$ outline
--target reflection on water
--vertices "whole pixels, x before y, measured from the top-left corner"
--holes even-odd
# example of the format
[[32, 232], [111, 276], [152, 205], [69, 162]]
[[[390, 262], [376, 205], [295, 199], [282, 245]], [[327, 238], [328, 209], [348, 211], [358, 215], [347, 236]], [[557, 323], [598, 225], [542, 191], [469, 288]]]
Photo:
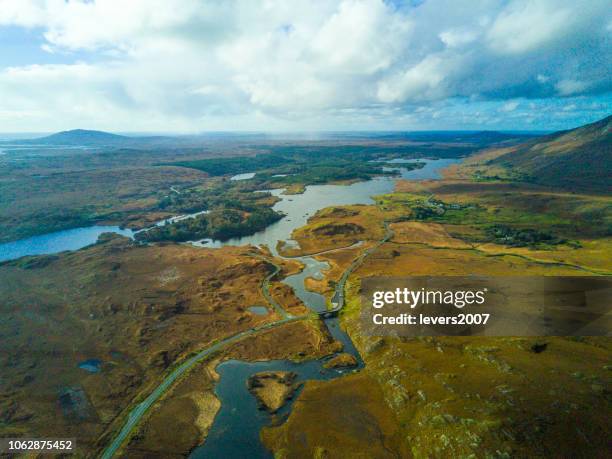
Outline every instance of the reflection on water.
[[[272, 458], [271, 453], [263, 447], [259, 437], [261, 428], [269, 423], [271, 417], [267, 412], [259, 410], [256, 399], [248, 392], [247, 383], [250, 376], [263, 371], [291, 371], [297, 373], [296, 383], [308, 380], [328, 380], [342, 375], [347, 370], [331, 369], [324, 369], [322, 360], [314, 360], [298, 363], [282, 360], [258, 362], [247, 362], [232, 360], [223, 363], [215, 368], [221, 379], [215, 388], [215, 393], [221, 402], [221, 407], [208, 434], [206, 442], [191, 453], [190, 458], [194, 459], [215, 458]], [[277, 412], [276, 416], [283, 418], [289, 414], [291, 406], [289, 402]]]
[[460, 162], [456, 159], [444, 159], [434, 160], [420, 159], [416, 162], [425, 163], [425, 166], [419, 169], [409, 170], [400, 166], [403, 163], [414, 163], [416, 160], [409, 160], [397, 158], [398, 159], [387, 160], [386, 163], [399, 165], [396, 167], [383, 167], [383, 170], [387, 171], [398, 170], [402, 179], [422, 180], [431, 179], [441, 179], [440, 170], [451, 165]]
[[303, 194], [288, 196], [282, 194], [283, 189], [271, 190], [272, 194], [283, 199], [274, 205], [274, 210], [284, 213], [285, 217], [269, 226], [264, 230], [249, 236], [234, 238], [225, 241], [213, 240], [205, 240], [200, 245], [207, 247], [220, 247], [228, 245], [267, 245], [276, 255], [276, 246], [278, 242], [290, 239], [293, 230], [306, 224], [308, 218], [321, 209], [333, 205], [362, 204], [373, 204], [372, 195], [383, 194], [392, 191], [394, 186], [394, 180], [389, 178], [377, 178], [366, 182], [360, 182], [345, 186], [331, 185], [316, 185], [308, 186]]
[[91, 373], [96, 373], [100, 372], [102, 363], [102, 361], [98, 359], [88, 359], [78, 364], [78, 367]]
[[323, 279], [322, 271], [329, 269], [329, 264], [325, 262], [321, 262], [311, 257], [300, 257], [296, 258], [304, 264], [304, 269], [299, 273], [286, 277], [282, 282], [292, 287], [297, 297], [312, 310], [317, 311], [323, 311], [327, 309], [326, 301], [324, 297], [317, 293], [306, 290], [304, 282], [306, 278], [311, 277], [315, 279]]

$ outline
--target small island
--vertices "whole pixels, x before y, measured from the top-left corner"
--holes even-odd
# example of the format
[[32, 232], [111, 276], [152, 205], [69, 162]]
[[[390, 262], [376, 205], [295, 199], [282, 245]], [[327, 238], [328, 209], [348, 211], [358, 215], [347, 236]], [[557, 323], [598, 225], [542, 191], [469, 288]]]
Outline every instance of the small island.
[[287, 372], [279, 371], [277, 372], [264, 372], [258, 373], [250, 377], [247, 382], [248, 389], [256, 398], [259, 404], [259, 408], [273, 414], [283, 407], [287, 400], [291, 399], [296, 391], [302, 384], [295, 382], [297, 374], [293, 372]]

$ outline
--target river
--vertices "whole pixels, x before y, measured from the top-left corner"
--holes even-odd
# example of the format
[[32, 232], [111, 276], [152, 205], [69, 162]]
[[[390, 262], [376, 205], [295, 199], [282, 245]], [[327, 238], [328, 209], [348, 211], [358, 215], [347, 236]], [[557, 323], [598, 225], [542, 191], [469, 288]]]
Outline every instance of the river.
[[[250, 376], [260, 371], [291, 371], [297, 373], [297, 381], [316, 380], [326, 380], [339, 377], [350, 371], [356, 371], [363, 366], [363, 361], [348, 335], [340, 328], [338, 318], [323, 318], [331, 335], [343, 344], [343, 351], [351, 354], [359, 361], [356, 369], [323, 369], [324, 360], [312, 360], [298, 363], [285, 360], [258, 362], [248, 362], [233, 360], [224, 362], [217, 367], [220, 378], [214, 392], [222, 403], [204, 444], [195, 449], [190, 457], [196, 459], [221, 457], [228, 458], [272, 458], [271, 454], [261, 443], [259, 436], [261, 428], [271, 423], [271, 416], [258, 408], [255, 398], [249, 393], [246, 382]], [[271, 190], [280, 199], [273, 208], [284, 213], [285, 217], [262, 231], [249, 236], [222, 241], [208, 240], [192, 242], [193, 245], [214, 248], [230, 245], [267, 245], [274, 254], [278, 256], [276, 248], [279, 241], [289, 241], [294, 229], [304, 225], [310, 217], [320, 209], [334, 205], [373, 204], [372, 196], [392, 192], [396, 178], [384, 177], [363, 182], [359, 182], [344, 186], [334, 185], [315, 185], [306, 187], [305, 193], [297, 195], [283, 195], [281, 190]], [[110, 231], [132, 237], [134, 232], [110, 226], [94, 226], [57, 232], [0, 245], [0, 261], [28, 255], [56, 253], [65, 250], [74, 250], [93, 243], [101, 233]], [[298, 257], [305, 267], [300, 273], [286, 277], [283, 281], [292, 287], [299, 298], [311, 309], [318, 312], [326, 309], [328, 303], [322, 295], [306, 290], [304, 280], [308, 277], [320, 278], [328, 265], [311, 257]], [[459, 161], [453, 159], [421, 160], [427, 164], [422, 169], [410, 170], [402, 168], [400, 159], [395, 162], [403, 179], [439, 179], [439, 170]], [[152, 396], [160, 396], [179, 374], [164, 381], [165, 387], [158, 387], [150, 397], [152, 401], [148, 405], [144, 402], [135, 409], [143, 412], [130, 414], [130, 419], [135, 423], [156, 399]], [[107, 449], [104, 457], [111, 457], [122, 442], [117, 438], [111, 448]], [[276, 416], [288, 416], [293, 402], [288, 402]], [[178, 368], [186, 370], [200, 357], [196, 356]], [[124, 429], [127, 437], [133, 426], [130, 420]], [[213, 349], [202, 351], [202, 356], [208, 355]]]
[[[259, 410], [256, 400], [248, 391], [247, 380], [254, 374], [264, 371], [290, 371], [297, 374], [297, 381], [334, 379], [352, 371], [358, 371], [363, 365], [363, 361], [348, 335], [340, 327], [338, 317], [323, 319], [331, 335], [343, 344], [343, 351], [354, 356], [358, 362], [358, 367], [353, 369], [324, 369], [324, 360], [313, 360], [297, 363], [285, 360], [250, 362], [232, 360], [221, 363], [216, 369], [220, 377], [214, 392], [221, 402], [221, 407], [203, 445], [195, 449], [190, 455], [190, 459], [223, 458], [271, 458], [272, 454], [262, 444], [259, 437], [262, 427], [270, 424], [272, 418], [267, 412]], [[372, 196], [392, 192], [395, 182], [394, 178], [379, 178], [366, 182], [360, 182], [345, 186], [323, 185], [309, 186], [302, 195], [281, 195], [282, 190], [273, 190], [274, 194], [282, 199], [273, 208], [286, 213], [285, 218], [254, 235], [223, 241], [206, 240], [195, 244], [211, 247], [220, 247], [226, 245], [267, 245], [276, 256], [280, 256], [276, 249], [278, 242], [290, 240], [292, 231], [305, 224], [308, 218], [320, 209], [334, 205], [363, 204], [373, 204]], [[320, 278], [328, 265], [311, 257], [297, 257], [305, 266], [302, 272], [285, 278], [283, 282], [291, 286], [306, 306], [317, 312], [325, 310], [327, 306], [326, 298], [305, 288], [304, 280], [308, 277]], [[401, 169], [401, 161], [395, 161], [403, 179], [440, 179], [439, 170], [459, 161], [457, 160], [439, 160], [420, 160], [427, 163], [424, 168], [413, 170]], [[288, 417], [293, 403], [292, 399], [275, 416]]]
[[[320, 209], [334, 205], [365, 204], [373, 203], [371, 196], [392, 192], [396, 179], [388, 176], [345, 186], [331, 185], [314, 185], [306, 187], [306, 191], [298, 195], [283, 195], [281, 189], [270, 191], [281, 199], [273, 208], [284, 213], [286, 217], [269, 226], [264, 230], [249, 236], [221, 241], [204, 240], [193, 244], [210, 247], [219, 247], [227, 245], [266, 244], [275, 254], [277, 241], [288, 241], [293, 230], [305, 224], [308, 218]], [[122, 229], [117, 226], [94, 226], [70, 229], [0, 244], [0, 261], [12, 260], [29, 255], [51, 254], [69, 250], [75, 250], [95, 243], [99, 235], [105, 232], [112, 232], [133, 238], [134, 231], [127, 229]], [[419, 159], [418, 161], [427, 163], [424, 168], [413, 170], [401, 169], [401, 158], [386, 162], [397, 163], [402, 178], [418, 180], [439, 178], [439, 170], [460, 161], [456, 159]], [[200, 214], [198, 213], [185, 216], [180, 216], [175, 219], [187, 218]]]

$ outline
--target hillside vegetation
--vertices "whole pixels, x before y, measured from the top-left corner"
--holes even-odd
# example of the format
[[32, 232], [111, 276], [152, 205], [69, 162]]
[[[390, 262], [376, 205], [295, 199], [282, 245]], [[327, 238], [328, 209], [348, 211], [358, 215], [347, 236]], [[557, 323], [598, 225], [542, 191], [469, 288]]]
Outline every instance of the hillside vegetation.
[[610, 177], [612, 177], [612, 115], [602, 120], [571, 130], [559, 132], [532, 140], [516, 146], [485, 153], [481, 158], [485, 160], [484, 164], [493, 168], [498, 167], [505, 169], [516, 178], [541, 184], [572, 189], [589, 190], [608, 193], [612, 191]]

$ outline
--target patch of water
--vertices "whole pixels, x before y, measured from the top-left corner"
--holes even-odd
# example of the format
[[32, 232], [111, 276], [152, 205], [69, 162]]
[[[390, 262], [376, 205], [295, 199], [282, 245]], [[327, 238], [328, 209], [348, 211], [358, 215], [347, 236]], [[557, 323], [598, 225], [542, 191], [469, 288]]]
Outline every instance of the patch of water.
[[269, 313], [268, 309], [264, 306], [252, 306], [247, 308], [248, 311], [257, 315], [266, 315]]
[[133, 237], [133, 231], [128, 229], [123, 229], [117, 226], [90, 226], [92, 227], [75, 228], [32, 237], [2, 244], [0, 244], [0, 261], [16, 259], [24, 256], [31, 255], [52, 254], [69, 250], [76, 250], [95, 243], [101, 234], [110, 232], [129, 237]]
[[317, 293], [307, 290], [304, 283], [306, 278], [311, 277], [318, 280], [324, 278], [322, 271], [330, 269], [328, 262], [322, 262], [310, 257], [300, 257], [296, 259], [304, 264], [304, 269], [299, 273], [286, 277], [282, 282], [292, 287], [297, 297], [312, 310], [319, 312], [327, 310], [326, 298]]
[[[354, 183], [346, 186], [332, 185], [315, 185], [307, 186], [304, 193], [296, 195], [282, 195], [283, 189], [267, 190], [282, 200], [273, 205], [274, 210], [284, 213], [285, 217], [253, 235], [229, 239], [224, 241], [218, 240], [206, 239], [192, 243], [197, 246], [217, 248], [228, 245], [235, 246], [252, 244], [258, 246], [267, 245], [274, 255], [278, 255], [276, 248], [278, 242], [288, 240], [295, 229], [305, 225], [309, 217], [324, 208], [336, 205], [373, 204], [372, 196], [390, 193], [394, 188], [396, 178], [388, 177], [381, 177], [367, 181]], [[402, 169], [401, 178], [419, 180], [440, 178], [439, 169], [460, 162], [460, 159], [418, 159], [426, 165], [420, 169], [410, 170]]]
[[101, 371], [101, 369], [102, 361], [98, 359], [88, 359], [78, 364], [78, 367], [91, 373], [97, 373]]
[[230, 180], [235, 181], [246, 180], [254, 178], [256, 174], [255, 172], [250, 172], [252, 173], [244, 173], [235, 175], [231, 177], [230, 176]]

